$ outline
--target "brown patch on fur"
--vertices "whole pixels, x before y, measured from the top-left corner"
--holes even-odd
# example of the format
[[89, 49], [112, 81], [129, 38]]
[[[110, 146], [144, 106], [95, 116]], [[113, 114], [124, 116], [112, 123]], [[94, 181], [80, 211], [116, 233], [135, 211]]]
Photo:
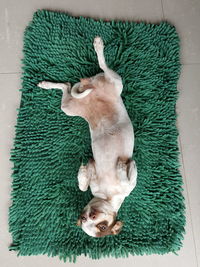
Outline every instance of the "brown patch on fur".
[[123, 224], [123, 222], [119, 221], [117, 221], [113, 227], [111, 231], [113, 235], [119, 234], [121, 232]]
[[86, 85], [90, 83], [91, 82], [91, 78], [81, 78], [80, 81], [82, 85]]
[[95, 90], [88, 95], [88, 101], [86, 101], [85, 106], [85, 116], [87, 120], [90, 124], [92, 129], [96, 128], [98, 124], [101, 120], [103, 118], [109, 120], [114, 120], [116, 112], [115, 107], [116, 95], [114, 85], [106, 80], [104, 76], [99, 76], [95, 81], [93, 86]]
[[82, 78], [84, 79], [80, 79], [81, 83], [81, 85], [78, 90], [79, 93], [81, 93], [88, 89], [95, 89], [95, 88], [91, 81], [91, 78]]
[[113, 105], [114, 104], [109, 101], [101, 98], [96, 98], [94, 96], [92, 100], [91, 98], [91, 104], [85, 107], [85, 114], [86, 118], [90, 124], [92, 129], [96, 128], [98, 124], [103, 118], [109, 120], [113, 120], [114, 118], [115, 110]]
[[124, 156], [120, 156], [118, 159], [118, 161], [120, 161], [124, 163], [125, 164], [126, 164], [130, 163], [131, 159], [128, 157]]
[[107, 226], [107, 229], [103, 231], [100, 230], [99, 226], [104, 224], [107, 225], [108, 225], [108, 222], [107, 221], [103, 221], [96, 225], [96, 226], [99, 230], [100, 231], [96, 233], [96, 237], [102, 237], [108, 235], [112, 235], [112, 232], [111, 232], [113, 225], [114, 227], [115, 222], [114, 222], [109, 226]]
[[111, 121], [115, 121], [117, 116], [115, 116], [116, 112], [115, 105], [118, 97], [116, 93], [116, 90], [113, 84], [106, 80], [105, 76], [100, 76], [93, 81], [88, 78], [81, 79], [82, 86], [81, 91], [85, 91], [86, 89], [93, 88], [92, 92], [90, 94], [83, 98], [78, 99], [70, 97], [66, 102], [66, 107], [65, 111], [74, 116], [80, 116], [88, 121], [92, 129], [96, 128], [98, 124], [102, 119], [106, 119]]
[[[95, 226], [100, 230], [97, 234], [96, 232], [96, 237], [103, 237], [109, 235], [114, 235], [119, 234], [120, 230], [121, 231], [123, 223], [119, 221], [113, 221], [113, 223], [109, 226], [108, 227], [108, 222], [106, 221], [102, 221], [104, 222], [101, 222], [97, 225]], [[107, 229], [103, 231], [101, 230], [100, 229], [98, 226], [103, 225], [105, 225], [103, 224], [107, 225]]]

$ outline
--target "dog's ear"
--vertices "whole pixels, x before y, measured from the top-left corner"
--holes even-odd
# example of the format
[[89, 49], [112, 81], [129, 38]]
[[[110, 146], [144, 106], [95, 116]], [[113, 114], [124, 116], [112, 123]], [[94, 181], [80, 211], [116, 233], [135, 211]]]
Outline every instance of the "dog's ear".
[[114, 235], [118, 234], [121, 230], [123, 225], [123, 222], [121, 221], [116, 221], [116, 222], [112, 228], [111, 231], [112, 234]]
[[76, 225], [80, 227], [81, 225], [81, 221], [82, 220], [78, 219]]

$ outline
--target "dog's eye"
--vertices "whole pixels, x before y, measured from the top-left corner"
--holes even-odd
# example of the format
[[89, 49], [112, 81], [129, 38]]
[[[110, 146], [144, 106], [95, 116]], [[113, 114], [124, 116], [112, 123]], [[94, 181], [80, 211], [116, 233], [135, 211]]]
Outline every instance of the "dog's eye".
[[100, 230], [103, 231], [105, 231], [107, 227], [105, 225], [101, 225], [103, 226], [100, 226]]
[[86, 221], [86, 217], [85, 216], [81, 216], [81, 220], [84, 221]]

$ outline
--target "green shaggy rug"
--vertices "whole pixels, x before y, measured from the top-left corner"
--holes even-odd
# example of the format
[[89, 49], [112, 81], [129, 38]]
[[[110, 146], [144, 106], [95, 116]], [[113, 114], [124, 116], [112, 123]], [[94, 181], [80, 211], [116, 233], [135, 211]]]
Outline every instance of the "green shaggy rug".
[[[46, 254], [50, 256], [58, 256], [65, 261], [75, 262], [80, 254], [96, 259], [109, 256], [116, 257], [128, 257], [128, 255], [161, 254], [178, 251], [182, 245], [185, 222], [185, 212], [184, 199], [182, 195], [182, 179], [179, 170], [178, 132], [176, 126], [176, 119], [177, 81], [180, 73], [179, 50], [179, 40], [174, 26], [164, 22], [158, 24], [112, 21], [108, 22], [80, 17], [76, 18], [62, 13], [40, 10], [34, 14], [33, 20], [26, 29], [24, 37], [24, 48], [22, 93], [16, 128], [16, 135], [11, 156], [14, 165], [12, 191], [12, 204], [9, 211], [9, 224], [13, 239], [10, 250], [18, 251], [18, 255], [29, 255]], [[137, 163], [139, 173], [137, 186], [126, 199], [119, 211], [118, 218], [124, 222], [123, 230], [119, 235], [100, 238], [93, 238], [84, 233], [76, 224], [77, 218], [83, 208], [92, 197], [91, 191], [81, 192], [78, 187], [77, 174], [79, 167], [82, 162], [86, 163], [92, 155], [90, 141], [89, 129], [87, 124], [81, 117], [68, 117], [60, 110], [61, 90], [44, 90], [37, 87], [38, 82], [45, 80], [60, 82], [70, 81], [73, 85], [82, 77], [89, 77], [100, 72], [95, 52], [93, 48], [93, 38], [98, 35], [103, 38], [105, 45], [105, 57], [108, 65], [122, 76], [124, 87], [122, 96], [135, 130], [135, 147], [133, 156]]]

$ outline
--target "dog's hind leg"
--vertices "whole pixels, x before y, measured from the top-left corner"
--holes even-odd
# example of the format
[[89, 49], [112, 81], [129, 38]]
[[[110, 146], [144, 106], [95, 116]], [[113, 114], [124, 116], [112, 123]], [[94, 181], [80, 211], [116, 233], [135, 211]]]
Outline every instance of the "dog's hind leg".
[[69, 90], [69, 86], [71, 89], [71, 87], [70, 83], [56, 83], [47, 81], [43, 81], [39, 83], [38, 84], [37, 86], [44, 89], [61, 89], [62, 91]]
[[38, 87], [45, 89], [58, 89], [62, 90], [63, 93], [61, 103], [61, 110], [65, 113], [70, 116], [72, 116], [75, 114], [72, 112], [72, 108], [69, 108], [69, 102], [71, 99], [72, 98], [70, 92], [71, 88], [71, 84], [69, 83], [55, 83], [47, 81], [43, 81], [38, 84]]
[[103, 41], [100, 37], [96, 37], [94, 40], [94, 43], [93, 43], [95, 51], [96, 51], [99, 65], [100, 67], [104, 72], [105, 76], [110, 82], [114, 83], [117, 90], [118, 90], [119, 94], [121, 94], [123, 87], [122, 80], [120, 76], [115, 72], [109, 68], [108, 67], [105, 61], [104, 52], [104, 46]]
[[132, 189], [136, 186], [137, 180], [137, 168], [136, 164], [134, 160], [131, 160], [128, 164], [128, 177], [130, 185]]

